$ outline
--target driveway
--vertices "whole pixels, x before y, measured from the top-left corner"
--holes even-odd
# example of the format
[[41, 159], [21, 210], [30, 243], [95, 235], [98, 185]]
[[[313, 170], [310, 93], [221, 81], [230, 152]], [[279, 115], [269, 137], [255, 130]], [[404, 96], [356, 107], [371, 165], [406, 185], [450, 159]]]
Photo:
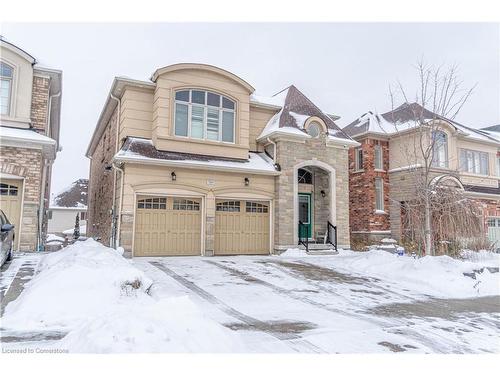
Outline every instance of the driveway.
[[[335, 269], [335, 256], [309, 256], [302, 258], [267, 256], [135, 258], [131, 262], [154, 281], [149, 292], [153, 298], [188, 295], [209, 318], [234, 331], [251, 352], [282, 353], [362, 353], [385, 352], [424, 353], [500, 353], [500, 296], [465, 299], [436, 299], [375, 278]], [[10, 263], [3, 267], [0, 279], [0, 289], [3, 310], [7, 304], [16, 299], [32, 276], [40, 259], [40, 254], [19, 255]], [[14, 347], [33, 343], [40, 345], [55, 343], [62, 338], [67, 332], [15, 332], [0, 330], [0, 342]]]
[[485, 297], [469, 299], [437, 299], [414, 293], [374, 278], [340, 272], [322, 265], [322, 255], [299, 258], [240, 256], [236, 257], [216, 257], [136, 258], [132, 261], [155, 281], [150, 292], [155, 297], [187, 294], [213, 319], [238, 333], [246, 344], [256, 352], [355, 353], [378, 352], [382, 351], [432, 353], [466, 353], [499, 352], [500, 314], [500, 297]]

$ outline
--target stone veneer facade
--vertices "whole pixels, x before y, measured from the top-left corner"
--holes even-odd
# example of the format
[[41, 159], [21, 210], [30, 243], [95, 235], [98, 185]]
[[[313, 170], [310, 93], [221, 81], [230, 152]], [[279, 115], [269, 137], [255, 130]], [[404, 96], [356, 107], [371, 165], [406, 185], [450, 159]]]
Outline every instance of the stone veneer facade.
[[[390, 202], [389, 197], [390, 190], [389, 185], [389, 146], [387, 141], [367, 138], [359, 141], [363, 152], [363, 170], [356, 170], [355, 159], [355, 153], [358, 148], [351, 148], [349, 151], [349, 203], [351, 239], [354, 247], [357, 243], [364, 244], [380, 240], [382, 238], [390, 236], [391, 228], [391, 223], [389, 213]], [[384, 208], [386, 213], [375, 213], [375, 178], [382, 178], [384, 182]], [[382, 149], [383, 170], [376, 170], [374, 163], [375, 145], [380, 145]]]
[[[90, 174], [88, 190], [88, 204], [87, 236], [101, 238], [101, 242], [106, 245], [109, 245], [112, 235], [111, 230], [114, 217], [112, 213], [113, 205], [113, 188], [114, 184], [113, 180], [116, 173], [114, 169], [105, 169], [111, 167], [112, 159], [116, 151], [116, 137], [117, 115], [117, 109], [115, 109], [97, 145], [96, 149], [90, 162]], [[120, 186], [120, 180], [115, 185]]]
[[[275, 250], [279, 251], [291, 246], [297, 246], [293, 241], [295, 233], [294, 212], [294, 169], [299, 163], [315, 160], [325, 163], [334, 168], [336, 172], [335, 186], [336, 190], [336, 212], [337, 242], [340, 247], [350, 247], [349, 228], [349, 197], [348, 184], [349, 178], [348, 171], [345, 167], [348, 161], [348, 149], [326, 146], [324, 137], [307, 139], [304, 144], [286, 140], [276, 140], [277, 162], [281, 168], [281, 174], [276, 177], [275, 190], [275, 211], [274, 232]], [[328, 197], [331, 194], [328, 183], [320, 188], [316, 187], [316, 195], [323, 189]]]

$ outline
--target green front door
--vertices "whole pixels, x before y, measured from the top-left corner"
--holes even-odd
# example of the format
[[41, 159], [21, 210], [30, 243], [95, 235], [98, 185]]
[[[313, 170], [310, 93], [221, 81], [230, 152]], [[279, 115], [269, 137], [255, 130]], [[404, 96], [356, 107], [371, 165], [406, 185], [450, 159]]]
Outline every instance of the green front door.
[[299, 225], [299, 238], [312, 238], [312, 226], [311, 203], [311, 194], [305, 193], [298, 194], [299, 214], [298, 216], [299, 220], [303, 225]]

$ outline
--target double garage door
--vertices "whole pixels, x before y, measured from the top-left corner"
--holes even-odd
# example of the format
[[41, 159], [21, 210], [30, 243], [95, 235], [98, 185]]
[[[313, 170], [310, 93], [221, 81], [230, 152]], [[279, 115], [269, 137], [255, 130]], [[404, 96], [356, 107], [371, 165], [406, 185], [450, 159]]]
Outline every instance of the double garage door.
[[[201, 255], [202, 241], [202, 199], [174, 197], [155, 197], [139, 196], [137, 202], [134, 247], [134, 256], [170, 256]], [[269, 254], [269, 206], [268, 202], [238, 200], [216, 200], [215, 231], [215, 255], [262, 254]]]

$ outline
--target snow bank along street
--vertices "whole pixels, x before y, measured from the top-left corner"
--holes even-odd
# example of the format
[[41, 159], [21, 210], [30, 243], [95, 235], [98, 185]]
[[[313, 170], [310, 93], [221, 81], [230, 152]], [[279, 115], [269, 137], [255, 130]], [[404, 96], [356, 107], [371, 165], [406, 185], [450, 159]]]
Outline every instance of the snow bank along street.
[[[498, 255], [484, 252], [468, 254], [468, 260], [457, 260], [444, 256], [415, 259], [407, 256], [401, 257], [382, 251], [356, 252], [340, 250], [337, 256], [311, 256], [299, 251], [290, 251], [280, 256], [135, 258], [128, 261], [117, 252], [90, 239], [70, 246], [58, 252], [29, 258], [35, 274], [18, 297], [6, 305], [2, 321], [2, 347], [9, 348], [39, 347], [64, 349], [73, 352], [269, 352], [342, 353], [395, 352], [442, 353], [466, 353], [499, 352], [500, 314]], [[17, 257], [1, 275], [2, 293], [8, 294], [15, 276], [22, 267], [22, 257]]]

